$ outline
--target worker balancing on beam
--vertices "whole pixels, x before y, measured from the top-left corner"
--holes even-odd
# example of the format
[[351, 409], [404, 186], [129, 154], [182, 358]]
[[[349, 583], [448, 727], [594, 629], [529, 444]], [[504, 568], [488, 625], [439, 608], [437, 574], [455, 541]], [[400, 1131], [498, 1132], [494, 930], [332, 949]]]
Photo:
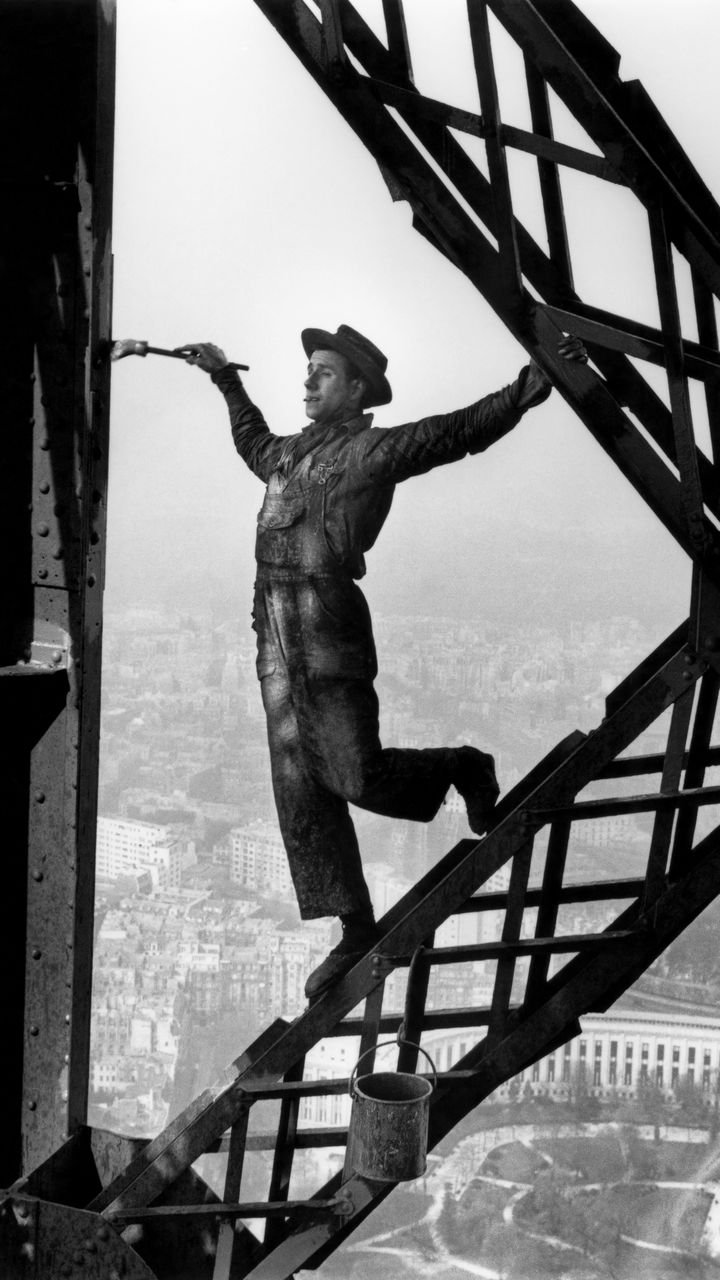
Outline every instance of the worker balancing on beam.
[[[356, 581], [365, 574], [365, 553], [373, 546], [389, 512], [396, 484], [485, 449], [511, 430], [527, 410], [545, 400], [553, 388], [532, 360], [511, 385], [455, 412], [385, 429], [374, 428], [368, 409], [391, 402], [386, 356], [366, 337], [344, 324], [335, 333], [311, 328], [301, 334], [308, 361], [304, 402], [309, 424], [290, 436], [272, 433], [221, 349], [211, 343], [189, 343], [178, 350], [189, 363], [207, 372], [227, 400], [234, 443], [245, 464], [267, 487], [258, 518], [254, 623], [257, 639], [257, 668], [266, 715], [275, 802], [302, 919], [338, 916], [343, 930], [339, 942], [306, 981], [306, 996], [313, 1001], [360, 960], [380, 939], [348, 803], [384, 816], [428, 822], [435, 816], [452, 784], [463, 798], [471, 831], [480, 836], [487, 830], [499, 792], [492, 755], [470, 745], [421, 749], [383, 748], [379, 738], [378, 701], [372, 684], [378, 668], [369, 609]], [[578, 338], [561, 338], [558, 352], [567, 360], [588, 360]]]

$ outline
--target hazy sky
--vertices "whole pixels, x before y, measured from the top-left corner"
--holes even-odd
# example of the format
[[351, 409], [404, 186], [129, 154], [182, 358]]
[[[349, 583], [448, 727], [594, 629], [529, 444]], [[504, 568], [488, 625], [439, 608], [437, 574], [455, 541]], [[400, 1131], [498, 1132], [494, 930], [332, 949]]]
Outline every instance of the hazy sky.
[[[301, 328], [348, 323], [367, 333], [388, 355], [394, 401], [375, 415], [381, 426], [460, 406], [513, 379], [526, 356], [475, 289], [412, 229], [409, 206], [392, 202], [372, 158], [251, 0], [118, 0], [118, 83], [114, 237], [114, 334], [168, 346], [207, 339], [251, 367], [245, 383], [274, 430], [285, 433], [303, 426]], [[604, 594], [603, 608], [663, 615], [672, 626], [686, 609], [690, 579], [686, 560], [556, 394], [489, 453], [400, 486], [390, 520], [369, 559], [368, 594], [376, 608], [424, 608], [439, 615], [461, 603], [470, 614], [502, 612], [518, 589], [518, 617], [524, 618], [523, 596], [535, 592], [530, 615], [537, 619], [545, 582], [573, 608], [589, 607], [595, 590]], [[114, 366], [107, 604], [112, 609], [137, 599], [187, 604], [204, 594], [224, 601], [228, 615], [249, 613], [255, 519], [263, 491], [232, 450], [223, 399], [205, 375], [174, 360], [130, 358]], [[581, 7], [622, 54], [622, 78], [640, 78], [712, 190], [720, 193], [720, 156], [715, 138], [720, 7], [714, 0], [583, 0]], [[624, 189], [566, 172], [563, 181], [578, 290], [588, 303], [658, 322], [642, 212]], [[478, 111], [463, 0], [405, 0], [417, 87], [435, 97]], [[505, 122], [529, 126], [515, 51], [499, 32], [502, 110]], [[514, 155], [511, 170], [517, 209], [543, 244], [535, 168], [531, 158]], [[561, 107], [554, 120], [560, 139], [594, 149]], [[380, 0], [357, 5], [375, 23]]]

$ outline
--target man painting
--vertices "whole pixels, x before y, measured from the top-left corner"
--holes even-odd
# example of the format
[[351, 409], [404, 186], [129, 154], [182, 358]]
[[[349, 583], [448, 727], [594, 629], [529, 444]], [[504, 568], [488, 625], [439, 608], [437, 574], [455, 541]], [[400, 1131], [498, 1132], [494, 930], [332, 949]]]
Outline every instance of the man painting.
[[[365, 573], [365, 553], [372, 547], [389, 512], [396, 484], [433, 468], [482, 451], [512, 429], [528, 409], [546, 399], [552, 386], [532, 361], [511, 385], [461, 410], [386, 429], [374, 429], [368, 409], [391, 402], [386, 357], [370, 340], [345, 324], [334, 333], [320, 329], [303, 330], [302, 341], [308, 360], [304, 397], [309, 424], [292, 436], [273, 435], [220, 348], [204, 342], [180, 348], [188, 361], [209, 373], [227, 401], [235, 446], [247, 465], [267, 487], [258, 520], [254, 620], [258, 647], [257, 665], [266, 717], [277, 812], [302, 919], [337, 915], [343, 928], [340, 942], [306, 981], [306, 995], [313, 1000], [353, 966], [379, 939], [348, 803], [381, 815], [428, 822], [436, 814], [451, 784], [465, 801], [470, 828], [479, 836], [486, 831], [498, 793], [492, 756], [470, 746], [418, 750], [383, 748], [379, 739], [377, 698], [373, 686], [377, 665], [369, 610], [356, 581]], [[572, 337], [561, 339], [559, 350], [566, 359], [587, 359], [582, 344]]]

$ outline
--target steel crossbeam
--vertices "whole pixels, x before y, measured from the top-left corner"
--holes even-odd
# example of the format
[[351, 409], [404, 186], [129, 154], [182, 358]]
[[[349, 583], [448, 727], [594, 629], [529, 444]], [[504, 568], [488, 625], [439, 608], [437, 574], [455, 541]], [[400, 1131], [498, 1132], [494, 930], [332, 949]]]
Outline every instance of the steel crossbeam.
[[[716, 290], [720, 281], [720, 247], [713, 229], [720, 227], [720, 214], [684, 156], [666, 173], [649, 131], [632, 129], [639, 96], [617, 79], [617, 57], [595, 32], [585, 68], [580, 38], [573, 53], [567, 46], [567, 30], [582, 29], [586, 45], [593, 31], [571, 4], [561, 4], [562, 14], [539, 2], [496, 0], [489, 6], [521, 47], [528, 70], [528, 90], [535, 133], [526, 137], [500, 120], [485, 2], [469, 5], [469, 31], [474, 47], [483, 115], [459, 117], [451, 106], [425, 99], [409, 79], [403, 82], [390, 55], [348, 0], [339, 0], [336, 12], [346, 46], [362, 70], [346, 64], [341, 79], [329, 76], [323, 26], [302, 1], [255, 0], [375, 156], [396, 197], [407, 199], [415, 211], [415, 225], [474, 282], [519, 340], [535, 356], [605, 450], [692, 558], [715, 580], [720, 580], [720, 547], [715, 527], [704, 515], [703, 505], [717, 509], [716, 468], [703, 457], [694, 441], [686, 396], [676, 374], [671, 380], [672, 414], [623, 355], [633, 354], [664, 363], [681, 342], [684, 374], [717, 380], [717, 343], [704, 305], [706, 346], [688, 344], [666, 328], [654, 333], [630, 322], [615, 323], [580, 302], [571, 288], [572, 270], [557, 176], [557, 163], [573, 164], [573, 155], [554, 153], [546, 90], [550, 84], [604, 152], [602, 176], [622, 180], [648, 207], [652, 221], [665, 216], [668, 237], [687, 254], [698, 280]], [[504, 148], [521, 144], [537, 153], [551, 255], [547, 257], [514, 216]], [[555, 356], [557, 337], [573, 315], [579, 315], [604, 382], [588, 371], [567, 370]], [[489, 182], [452, 136], [450, 125], [486, 138], [491, 177]], [[656, 252], [661, 306], [669, 316], [674, 284]], [[669, 458], [664, 463], [620, 407], [626, 403]], [[465, 214], [464, 200], [498, 243], [498, 250]], [[537, 313], [536, 301], [521, 279], [541, 294], [550, 326]], [[412, 135], [446, 174], [445, 181], [429, 167]], [[401, 130], [385, 106], [390, 103], [407, 122], [411, 135]], [[686, 190], [696, 192], [703, 216], [687, 205]], [[682, 454], [680, 480], [674, 470], [678, 448]], [[665, 128], [662, 146], [669, 149], [671, 136]], [[578, 155], [576, 168], [591, 171]]]

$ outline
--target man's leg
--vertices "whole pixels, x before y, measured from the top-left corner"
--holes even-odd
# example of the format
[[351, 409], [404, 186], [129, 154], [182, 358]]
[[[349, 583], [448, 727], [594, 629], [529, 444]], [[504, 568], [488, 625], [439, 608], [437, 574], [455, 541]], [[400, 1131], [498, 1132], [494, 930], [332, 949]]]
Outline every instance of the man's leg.
[[262, 696], [266, 713], [274, 793], [280, 827], [302, 918], [307, 919], [333, 915], [341, 917], [355, 913], [372, 912], [368, 890], [365, 882], [356, 835], [344, 797], [327, 789], [307, 753], [298, 720], [297, 703], [306, 708], [302, 718], [307, 718], [307, 698], [294, 695], [285, 672], [277, 672], [261, 680]]
[[307, 681], [297, 699], [297, 720], [307, 762], [313, 774], [329, 791], [359, 806], [385, 816], [429, 822], [436, 814], [450, 786], [454, 784], [466, 802], [470, 826], [478, 834], [484, 833], [498, 793], [492, 757], [472, 747], [415, 749], [382, 749], [379, 734], [377, 697], [370, 680], [317, 678]]

